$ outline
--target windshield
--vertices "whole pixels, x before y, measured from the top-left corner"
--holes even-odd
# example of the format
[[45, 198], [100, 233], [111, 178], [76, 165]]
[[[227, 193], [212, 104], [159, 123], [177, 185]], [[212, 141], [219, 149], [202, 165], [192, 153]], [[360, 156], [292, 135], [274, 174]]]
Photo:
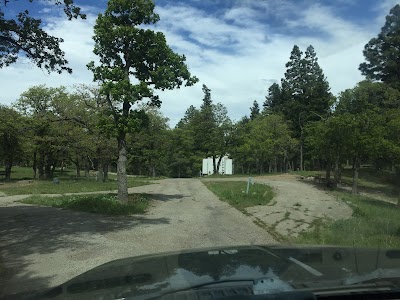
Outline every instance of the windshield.
[[[133, 296], [141, 292], [158, 296], [190, 288], [211, 289], [227, 286], [243, 286], [251, 294], [262, 294], [273, 290], [285, 292], [369, 284], [378, 278], [397, 286], [400, 238], [400, 5], [395, 1], [368, 2], [362, 1], [218, 1], [176, 0], [40, 1], [0, 1], [0, 297], [21, 297], [56, 289], [58, 296], [66, 296], [69, 288], [84, 293], [117, 289], [115, 297]], [[131, 292], [118, 288], [129, 286]]]

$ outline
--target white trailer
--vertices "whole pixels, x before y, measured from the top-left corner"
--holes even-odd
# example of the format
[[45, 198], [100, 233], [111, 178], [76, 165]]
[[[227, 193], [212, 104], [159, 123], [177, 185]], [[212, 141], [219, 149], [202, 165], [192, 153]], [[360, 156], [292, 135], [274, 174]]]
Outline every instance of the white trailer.
[[[232, 175], [233, 173], [233, 160], [228, 158], [228, 156], [223, 156], [225, 157], [222, 157], [220, 165], [218, 170], [218, 174], [225, 175]], [[213, 159], [214, 158], [211, 157], [203, 159], [202, 170], [202, 175], [212, 175], [214, 170], [213, 165]], [[219, 157], [217, 157], [216, 160], [216, 164], [218, 164]]]

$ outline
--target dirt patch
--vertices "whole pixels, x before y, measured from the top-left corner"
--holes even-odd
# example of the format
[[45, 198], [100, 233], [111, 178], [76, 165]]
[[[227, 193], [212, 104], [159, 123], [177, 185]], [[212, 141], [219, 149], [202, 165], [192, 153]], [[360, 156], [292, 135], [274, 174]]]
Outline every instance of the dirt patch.
[[[265, 228], [270, 231], [273, 230], [279, 235], [283, 237], [295, 237], [300, 233], [311, 229], [314, 222], [319, 219], [335, 220], [351, 218], [352, 214], [352, 209], [346, 204], [338, 200], [327, 191], [321, 190], [310, 184], [299, 180], [299, 176], [288, 174], [283, 174], [279, 175], [254, 177], [255, 183], [269, 184], [273, 188], [276, 195], [269, 205], [246, 208], [246, 215], [251, 216], [256, 224], [261, 223], [265, 224]], [[248, 177], [237, 178], [202, 179], [206, 181], [233, 181], [246, 181]]]
[[246, 210], [255, 217], [272, 226], [280, 235], [287, 236], [295, 236], [304, 231], [310, 230], [314, 221], [318, 219], [328, 219], [333, 220], [346, 219], [352, 217], [352, 209], [344, 203], [338, 200], [326, 191], [320, 190], [309, 184], [296, 180], [296, 178], [285, 181], [276, 178], [255, 178], [255, 182], [267, 184], [273, 187], [276, 194], [273, 205], [252, 207]]

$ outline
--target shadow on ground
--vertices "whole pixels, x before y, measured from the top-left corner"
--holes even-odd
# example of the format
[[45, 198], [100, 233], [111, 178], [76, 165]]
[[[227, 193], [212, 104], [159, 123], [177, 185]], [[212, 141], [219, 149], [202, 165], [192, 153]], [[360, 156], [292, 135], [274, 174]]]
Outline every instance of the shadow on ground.
[[109, 216], [65, 210], [49, 207], [41, 207], [20, 205], [14, 206], [0, 207], [0, 283], [0, 297], [6, 293], [7, 281], [12, 277], [22, 284], [27, 281], [34, 282], [37, 289], [48, 288], [49, 278], [43, 277], [36, 273], [32, 273], [29, 268], [29, 254], [48, 254], [65, 249], [74, 251], [86, 246], [95, 245], [91, 240], [91, 236], [98, 234], [102, 235], [108, 233], [147, 225], [168, 224], [170, 219], [164, 218], [152, 218], [144, 216]]
[[185, 198], [190, 198], [190, 196], [181, 194], [173, 194], [169, 195], [165, 194], [149, 193], [145, 193], [152, 199], [160, 201], [165, 201], [163, 202], [174, 200], [179, 200]]

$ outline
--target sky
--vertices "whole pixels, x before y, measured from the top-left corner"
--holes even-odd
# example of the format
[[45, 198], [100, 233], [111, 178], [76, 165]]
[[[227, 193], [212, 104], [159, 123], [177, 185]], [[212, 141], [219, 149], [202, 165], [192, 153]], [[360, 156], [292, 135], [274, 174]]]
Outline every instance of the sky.
[[[170, 120], [170, 126], [174, 126], [183, 116], [190, 104], [199, 107], [203, 99], [202, 84], [206, 84], [211, 89], [212, 99], [225, 105], [232, 119], [237, 120], [248, 114], [254, 100], [262, 106], [269, 86], [283, 77], [286, 63], [295, 44], [304, 52], [308, 45], [314, 46], [321, 67], [330, 84], [332, 93], [336, 95], [345, 89], [354, 87], [363, 77], [358, 69], [359, 64], [364, 61], [362, 52], [365, 44], [378, 34], [385, 21], [385, 17], [393, 6], [400, 0], [278, 0], [156, 0], [156, 11], [160, 16], [160, 21], [151, 27], [165, 34], [168, 44], [177, 52], [186, 56], [189, 69], [200, 81], [196, 85], [171, 91], [159, 92], [162, 103], [161, 110]], [[87, 19], [68, 21], [60, 8], [55, 7], [45, 0], [38, 0], [31, 3], [27, 0], [9, 2], [6, 7], [2, 4], [1, 9], [9, 16], [23, 9], [29, 9], [31, 15], [42, 19], [44, 28], [49, 34], [65, 39], [61, 46], [72, 69], [72, 74], [48, 74], [22, 57], [17, 63], [0, 70], [0, 104], [11, 104], [19, 98], [20, 94], [35, 85], [58, 86], [62, 85], [71, 87], [75, 84], [92, 84], [93, 74], [85, 68], [88, 62], [97, 60], [93, 52], [93, 28], [97, 15], [106, 9], [106, 0], [75, 1], [87, 15]]]

